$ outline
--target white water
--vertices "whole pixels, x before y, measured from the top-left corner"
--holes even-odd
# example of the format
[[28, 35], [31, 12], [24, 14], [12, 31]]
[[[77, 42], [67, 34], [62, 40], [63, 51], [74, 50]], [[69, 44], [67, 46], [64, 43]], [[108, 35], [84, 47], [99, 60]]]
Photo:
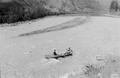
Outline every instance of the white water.
[[[56, 17], [48, 18], [37, 21], [30, 24], [22, 24], [15, 27], [1, 27], [0, 30], [0, 50], [1, 62], [5, 64], [13, 66], [14, 67], [10, 67], [10, 69], [4, 69], [5, 68], [6, 68], [4, 64], [3, 66], [3, 71], [6, 72], [6, 71], [14, 69], [21, 72], [28, 73], [32, 73], [36, 72], [35, 77], [39, 77], [39, 75], [42, 75], [46, 77], [44, 78], [47, 78], [47, 75], [57, 75], [59, 76], [66, 75], [61, 78], [63, 78], [67, 77], [66, 73], [69, 73], [74, 70], [78, 71], [82, 68], [79, 66], [87, 62], [93, 62], [95, 61], [95, 57], [96, 55], [100, 55], [111, 54], [111, 53], [119, 55], [120, 47], [119, 49], [120, 43], [120, 18], [104, 17], [90, 17], [86, 23], [78, 25], [72, 28], [69, 28], [64, 30], [56, 31], [45, 33], [35, 35], [20, 37], [16, 37], [20, 34], [26, 33], [37, 30], [42, 29], [53, 26], [60, 26], [59, 24], [76, 19], [74, 20], [78, 21], [82, 19], [80, 18], [85, 18], [87, 17], [75, 16], [68, 16], [66, 17]], [[54, 60], [45, 60], [44, 57], [47, 54], [52, 54], [52, 51], [55, 47], [58, 51], [58, 53], [64, 52], [66, 48], [71, 47], [74, 51], [74, 55], [75, 56], [64, 59]], [[65, 25], [69, 26], [71, 24], [67, 24], [63, 25], [64, 27]], [[75, 24], [72, 24], [77, 22], [70, 23], [73, 25]], [[9, 74], [5, 74], [8, 75], [9, 77]]]

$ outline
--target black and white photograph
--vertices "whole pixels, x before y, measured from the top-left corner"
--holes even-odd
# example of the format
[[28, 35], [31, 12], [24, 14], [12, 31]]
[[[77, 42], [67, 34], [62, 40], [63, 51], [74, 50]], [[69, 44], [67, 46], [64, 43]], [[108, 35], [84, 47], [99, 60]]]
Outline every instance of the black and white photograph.
[[120, 0], [0, 0], [0, 78], [120, 78]]

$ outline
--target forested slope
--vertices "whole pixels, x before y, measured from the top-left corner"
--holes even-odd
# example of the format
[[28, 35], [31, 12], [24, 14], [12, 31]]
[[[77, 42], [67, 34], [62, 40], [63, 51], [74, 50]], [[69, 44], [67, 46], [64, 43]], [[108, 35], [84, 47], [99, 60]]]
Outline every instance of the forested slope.
[[84, 14], [87, 13], [99, 13], [101, 10], [101, 6], [98, 1], [92, 0], [10, 0], [10, 1], [8, 0], [8, 3], [7, 1], [3, 2], [1, 0], [0, 5], [0, 23], [14, 23], [14, 22], [30, 20], [43, 17], [51, 15], [70, 14], [73, 13], [77, 14], [84, 13]]

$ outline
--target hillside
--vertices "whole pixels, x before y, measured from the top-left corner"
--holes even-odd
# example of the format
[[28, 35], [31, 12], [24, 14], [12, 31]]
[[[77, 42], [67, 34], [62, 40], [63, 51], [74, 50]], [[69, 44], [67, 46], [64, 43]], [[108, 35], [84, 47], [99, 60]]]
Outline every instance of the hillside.
[[53, 15], [70, 14], [87, 14], [91, 13], [96, 14], [101, 13], [99, 12], [103, 9], [101, 9], [101, 6], [98, 1], [92, 0], [10, 0], [10, 1], [8, 0], [8, 2], [6, 1], [7, 2], [2, 2], [1, 0], [0, 5], [0, 23], [12, 23], [21, 21], [32, 20], [34, 19], [43, 17]]

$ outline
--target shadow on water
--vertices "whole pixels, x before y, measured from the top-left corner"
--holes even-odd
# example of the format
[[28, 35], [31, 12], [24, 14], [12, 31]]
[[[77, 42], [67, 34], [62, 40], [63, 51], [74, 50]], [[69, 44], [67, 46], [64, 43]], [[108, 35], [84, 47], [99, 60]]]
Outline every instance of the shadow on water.
[[33, 35], [46, 33], [50, 32], [63, 30], [71, 28], [76, 27], [85, 23], [88, 22], [88, 21], [90, 17], [85, 17], [85, 19], [81, 19], [79, 16], [78, 18], [76, 18], [70, 21], [60, 24], [55, 26], [49, 27], [42, 29], [37, 30], [26, 33], [24, 33], [17, 36], [20, 37], [25, 36], [29, 36]]

